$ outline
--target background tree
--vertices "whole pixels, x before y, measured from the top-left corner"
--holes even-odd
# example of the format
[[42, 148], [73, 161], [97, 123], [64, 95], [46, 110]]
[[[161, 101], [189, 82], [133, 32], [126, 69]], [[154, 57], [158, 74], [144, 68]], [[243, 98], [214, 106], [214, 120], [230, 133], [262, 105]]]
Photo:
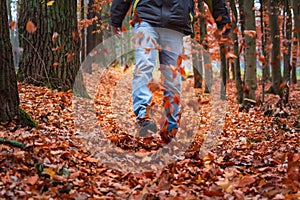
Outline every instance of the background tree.
[[[285, 15], [284, 26], [285, 31], [283, 31], [284, 41], [283, 43], [284, 47], [283, 51], [284, 59], [284, 81], [287, 83], [289, 83], [291, 78], [291, 58], [292, 30], [292, 17], [290, 4], [290, 0], [285, 0], [284, 3], [284, 11]], [[286, 103], [288, 103], [289, 93], [289, 87], [286, 87], [285, 98], [284, 96], [285, 102]]]
[[233, 50], [234, 55], [236, 55], [236, 58], [234, 58], [235, 78], [237, 94], [237, 99], [238, 103], [242, 103], [243, 99], [242, 81], [241, 78], [240, 59], [239, 52], [239, 48], [238, 29], [239, 31], [237, 24], [238, 14], [235, 0], [230, 0], [230, 6], [232, 11], [233, 17], [232, 21], [233, 25], [232, 30]]
[[295, 31], [296, 31], [298, 35], [297, 39], [298, 37], [298, 41], [300, 44], [300, 0], [292, 0], [293, 11], [294, 15], [294, 19]]
[[48, 0], [44, 1], [34, 0], [21, 1], [19, 17], [19, 32], [20, 46], [25, 49], [20, 61], [20, 69], [18, 75], [19, 79], [36, 85], [45, 85], [53, 89], [66, 90], [72, 89], [80, 64], [79, 56], [80, 50], [80, 42], [77, 24], [77, 2], [72, 0], [58, 1], [52, 1]]
[[279, 6], [278, 8], [279, 1], [277, 0], [270, 0], [268, 5], [269, 9], [270, 29], [270, 35], [272, 43], [271, 57], [272, 75], [272, 86], [269, 91], [278, 94], [280, 93], [280, 85], [282, 81], [281, 72], [281, 62], [280, 57], [281, 59], [280, 50], [280, 32], [278, 18], [279, 10]]
[[262, 64], [262, 102], [264, 102], [265, 86], [266, 82], [268, 82], [270, 78], [270, 61], [269, 45], [268, 45], [270, 41], [269, 40], [270, 36], [269, 25], [268, 9], [266, 9], [266, 1], [260, 0], [260, 17], [261, 41], [261, 55], [258, 55], [261, 57], [258, 59]]
[[245, 92], [245, 97], [250, 99], [255, 100], [256, 98], [255, 92], [257, 88], [256, 64], [256, 30], [254, 9], [254, 1], [244, 0], [243, 5], [244, 3], [243, 10], [244, 8], [245, 22], [245, 50], [244, 54], [245, 62], [245, 80], [244, 80], [247, 90], [243, 91]]
[[296, 69], [297, 63], [297, 57], [299, 54], [300, 36], [300, 0], [292, 0], [293, 11], [294, 17], [294, 27], [295, 27], [293, 43], [294, 48], [293, 53], [292, 71], [292, 81], [295, 85], [297, 81]]
[[12, 46], [10, 40], [9, 31], [9, 27], [7, 15], [7, 7], [5, 1], [0, 1], [0, 9], [2, 10], [1, 14], [0, 23], [0, 77], [0, 121], [3, 122], [12, 120], [15, 116], [19, 114], [19, 99], [17, 86], [16, 75], [14, 69], [13, 57], [12, 50]]

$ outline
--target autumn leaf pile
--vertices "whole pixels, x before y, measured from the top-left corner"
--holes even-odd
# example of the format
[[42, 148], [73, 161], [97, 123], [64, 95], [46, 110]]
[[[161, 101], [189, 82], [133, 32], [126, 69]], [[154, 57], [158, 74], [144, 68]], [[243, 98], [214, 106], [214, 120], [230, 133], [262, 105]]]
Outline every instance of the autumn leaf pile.
[[[300, 107], [299, 102], [300, 90], [299, 85], [291, 85], [290, 101], [289, 105], [283, 105], [275, 95], [266, 95], [266, 102], [262, 105], [258, 104], [248, 108], [248, 112], [243, 111], [236, 102], [234, 82], [227, 85], [227, 107], [225, 119], [226, 123], [216, 142], [216, 146], [205, 155], [199, 153], [203, 140], [207, 137], [204, 133], [196, 136], [193, 142], [185, 153], [185, 157], [158, 170], [154, 170], [141, 173], [117, 171], [102, 164], [89, 150], [81, 139], [80, 134], [74, 131], [74, 118], [71, 92], [59, 92], [40, 87], [19, 84], [21, 107], [29, 113], [38, 124], [38, 129], [22, 127], [16, 123], [1, 124], [0, 129], [0, 137], [25, 143], [26, 147], [21, 149], [2, 144], [0, 146], [0, 199], [133, 199], [300, 199], [300, 175], [299, 118]], [[101, 129], [108, 131], [107, 139], [112, 141], [124, 150], [133, 150], [130, 141], [136, 140], [138, 151], [147, 151], [159, 149], [164, 145], [161, 141], [159, 136], [153, 138], [151, 142], [136, 138], [129, 134], [132, 130], [119, 126], [112, 111], [115, 107], [111, 99], [113, 95], [111, 90], [124, 74], [123, 70], [117, 70], [106, 73], [95, 88], [99, 89], [96, 95], [95, 101], [96, 113]], [[190, 108], [196, 109], [202, 116], [198, 119], [191, 115], [191, 120], [199, 121], [203, 133], [207, 127], [211, 105], [205, 95], [198, 91], [191, 89], [189, 93], [203, 97], [200, 101], [184, 102], [191, 104]], [[124, 112], [131, 116], [128, 120], [129, 124], [135, 124], [130, 106]], [[186, 80], [184, 84], [192, 84], [191, 80]], [[96, 80], [91, 80], [91, 85], [95, 84]], [[158, 100], [155, 105], [161, 105]]]

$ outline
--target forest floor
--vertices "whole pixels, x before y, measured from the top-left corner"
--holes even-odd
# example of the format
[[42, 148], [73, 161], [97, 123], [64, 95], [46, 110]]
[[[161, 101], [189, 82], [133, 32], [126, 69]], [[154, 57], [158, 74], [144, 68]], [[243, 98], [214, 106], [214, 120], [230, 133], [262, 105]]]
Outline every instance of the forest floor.
[[[38, 129], [22, 127], [15, 123], [4, 124], [0, 125], [0, 138], [15, 140], [23, 143], [27, 146], [21, 149], [0, 143], [0, 199], [178, 199], [300, 199], [300, 103], [300, 84], [290, 86], [290, 102], [287, 106], [279, 103], [279, 96], [267, 94], [264, 105], [254, 105], [246, 111], [239, 111], [240, 106], [236, 103], [235, 86], [233, 82], [228, 82], [227, 91], [226, 109], [224, 113], [225, 123], [220, 133], [216, 137], [215, 145], [204, 154], [198, 154], [204, 140], [209, 137], [209, 124], [212, 107], [209, 95], [202, 94], [202, 90], [193, 90], [192, 85], [192, 79], [183, 82], [189, 89], [184, 91], [194, 97], [181, 100], [186, 106], [187, 113], [183, 113], [181, 125], [182, 129], [186, 131], [189, 124], [197, 124], [191, 127], [196, 133], [191, 144], [182, 157], [164, 166], [159, 167], [153, 164], [153, 170], [138, 172], [125, 170], [119, 170], [103, 164], [103, 160], [95, 155], [95, 149], [102, 147], [96, 144], [98, 139], [84, 135], [89, 133], [88, 128], [82, 133], [75, 130], [74, 114], [84, 117], [88, 110], [83, 111], [76, 108], [80, 103], [77, 98], [73, 98], [73, 105], [71, 92], [59, 92], [50, 90], [46, 88], [29, 85], [19, 84], [19, 88], [21, 107], [29, 113], [38, 124]], [[148, 152], [155, 151], [165, 146], [158, 135], [144, 140], [133, 136], [135, 125], [134, 118], [130, 104], [130, 84], [126, 84], [127, 79], [122, 70], [113, 70], [105, 73], [100, 81], [90, 79], [89, 84], [95, 86], [95, 105], [97, 117], [101, 131], [106, 133], [106, 140], [110, 140], [121, 152], [128, 151], [135, 152], [141, 157]], [[122, 86], [122, 95], [115, 95], [113, 89]], [[154, 99], [156, 107], [161, 105], [159, 92]], [[84, 136], [89, 137], [90, 141], [83, 141]], [[256, 93], [260, 95], [261, 89]]]

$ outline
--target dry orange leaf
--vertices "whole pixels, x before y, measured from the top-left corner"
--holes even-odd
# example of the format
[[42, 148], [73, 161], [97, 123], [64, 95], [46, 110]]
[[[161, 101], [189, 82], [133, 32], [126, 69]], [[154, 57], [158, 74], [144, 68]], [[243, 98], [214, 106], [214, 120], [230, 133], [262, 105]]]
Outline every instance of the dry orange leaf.
[[27, 179], [26, 183], [30, 185], [35, 185], [39, 178], [39, 176], [35, 175], [37, 176], [32, 176]]
[[237, 26], [233, 31], [234, 34], [237, 34], [239, 29], [238, 28]]
[[67, 53], [66, 54], [68, 63], [69, 61], [70, 63], [73, 59], [73, 56], [76, 54], [72, 51], [71, 51]]
[[219, 16], [215, 19], [216, 22], [220, 22], [222, 20], [222, 16], [221, 15]]
[[37, 29], [37, 28], [34, 23], [30, 20], [29, 19], [26, 25], [26, 31], [31, 34], [35, 33]]
[[55, 62], [55, 64], [54, 62], [52, 66], [55, 67], [59, 66], [60, 63], [59, 62]]
[[257, 36], [257, 34], [255, 30], [245, 30], [244, 33], [250, 37], [252, 38], [256, 38]]
[[73, 32], [72, 30], [72, 36], [75, 41], [77, 41], [79, 37], [78, 31], [74, 30]]
[[16, 25], [17, 25], [17, 22], [13, 21], [9, 23], [11, 24], [9, 25], [10, 29], [10, 30], [14, 30]]
[[251, 177], [253, 176], [247, 175], [245, 176], [239, 181], [238, 186], [240, 187], [244, 187], [250, 185], [255, 182], [255, 178]]
[[227, 52], [225, 56], [227, 57], [225, 58], [234, 59], [238, 57], [234, 54], [230, 52]]
[[261, 54], [258, 58], [258, 60], [264, 64], [266, 63], [265, 57], [262, 55]]
[[54, 32], [52, 36], [52, 41], [54, 42], [57, 38], [59, 35], [57, 32]]
[[128, 64], [126, 64], [123, 71], [125, 73], [129, 68]]
[[52, 48], [52, 51], [58, 51], [63, 49], [64, 47], [64, 45], [60, 46], [59, 46], [55, 48]]
[[165, 90], [161, 83], [152, 78], [153, 79], [150, 79], [147, 85], [149, 90], [153, 93], [156, 92], [163, 91]]
[[128, 31], [127, 30], [126, 26], [122, 25], [121, 27], [121, 31], [124, 32]]
[[175, 94], [173, 98], [174, 104], [179, 105], [180, 101], [180, 95], [179, 94]]

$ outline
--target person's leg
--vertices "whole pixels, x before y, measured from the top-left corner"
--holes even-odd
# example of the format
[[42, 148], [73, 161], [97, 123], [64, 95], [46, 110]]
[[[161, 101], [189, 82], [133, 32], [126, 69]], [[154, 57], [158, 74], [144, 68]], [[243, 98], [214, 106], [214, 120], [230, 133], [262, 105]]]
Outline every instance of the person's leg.
[[180, 110], [180, 106], [176, 99], [174, 102], [174, 98], [180, 98], [181, 92], [181, 74], [174, 72], [174, 68], [173, 71], [170, 66], [177, 67], [177, 62], [178, 56], [182, 53], [183, 41], [183, 35], [182, 33], [166, 29], [156, 29], [159, 34], [159, 42], [162, 46], [162, 50], [159, 55], [160, 62], [161, 66], [161, 72], [164, 77], [164, 86], [166, 90], [164, 93], [164, 101], [170, 101], [170, 107], [168, 106], [169, 102], [165, 103], [165, 111], [168, 121], [167, 131], [171, 133], [175, 131], [177, 132], [180, 115], [179, 117]]
[[145, 22], [141, 22], [140, 24], [135, 24], [134, 31], [135, 36], [136, 40], [135, 42], [137, 46], [136, 51], [135, 60], [136, 58], [136, 67], [134, 71], [134, 76], [132, 82], [132, 96], [134, 113], [135, 113], [137, 121], [142, 127], [146, 124], [141, 124], [148, 116], [146, 116], [146, 109], [150, 104], [152, 98], [152, 94], [147, 86], [149, 81], [152, 77], [152, 73], [155, 65], [156, 59], [156, 53], [152, 39], [157, 40], [157, 34], [153, 27], [149, 23]]

